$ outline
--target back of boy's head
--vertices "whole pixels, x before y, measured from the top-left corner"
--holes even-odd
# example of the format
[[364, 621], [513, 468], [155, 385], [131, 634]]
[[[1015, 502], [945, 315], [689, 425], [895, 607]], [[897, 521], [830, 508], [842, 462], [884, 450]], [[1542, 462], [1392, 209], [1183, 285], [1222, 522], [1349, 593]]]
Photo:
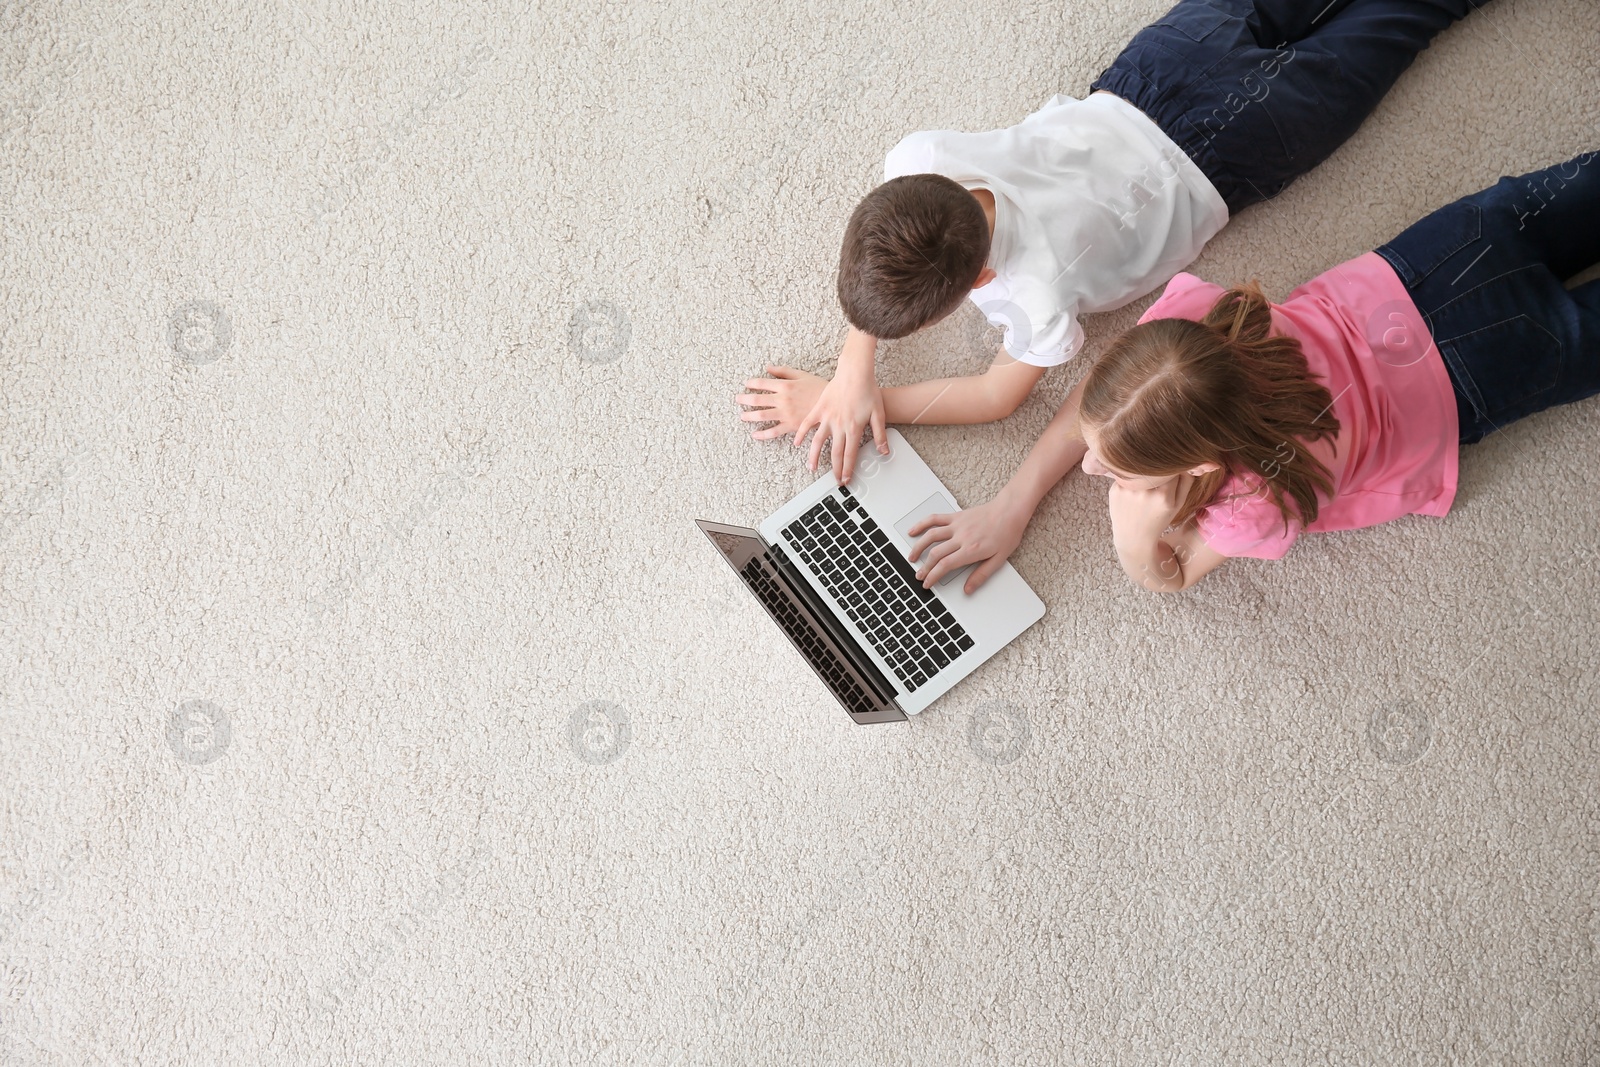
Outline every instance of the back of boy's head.
[[1319, 513], [1316, 489], [1331, 497], [1334, 488], [1327, 467], [1302, 447], [1302, 442], [1338, 434], [1331, 393], [1311, 374], [1298, 340], [1272, 331], [1270, 303], [1253, 282], [1224, 292], [1202, 320], [1156, 319], [1137, 325], [1113, 341], [1086, 378], [1079, 417], [1095, 429], [1099, 454], [1105, 463], [1131, 474], [1162, 477], [1216, 461], [1223, 468], [1199, 479], [1173, 521], [1180, 525], [1212, 498], [1228, 475], [1249, 472], [1261, 477], [1268, 495], [1288, 520], [1290, 500], [1306, 525]]
[[838, 295], [846, 317], [855, 328], [878, 339], [901, 338], [945, 316], [969, 293], [987, 261], [991, 241], [987, 219], [976, 198], [957, 182], [937, 174], [916, 174], [897, 177], [877, 187], [858, 204], [846, 227], [839, 264]]

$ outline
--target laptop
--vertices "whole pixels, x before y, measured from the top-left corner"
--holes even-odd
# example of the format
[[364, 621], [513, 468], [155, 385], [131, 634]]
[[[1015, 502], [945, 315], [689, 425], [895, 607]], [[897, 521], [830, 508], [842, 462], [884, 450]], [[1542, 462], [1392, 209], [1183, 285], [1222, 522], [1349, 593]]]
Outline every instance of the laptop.
[[953, 496], [897, 430], [890, 429], [888, 457], [869, 444], [862, 448], [851, 486], [840, 486], [829, 471], [760, 524], [759, 530], [702, 520], [697, 523], [856, 724], [902, 721], [926, 708], [1046, 614], [1043, 603], [1008, 562], [969, 597], [962, 589], [971, 566], [944, 577], [932, 590], [924, 590], [908, 557], [913, 541], [905, 532], [927, 515], [959, 510]]

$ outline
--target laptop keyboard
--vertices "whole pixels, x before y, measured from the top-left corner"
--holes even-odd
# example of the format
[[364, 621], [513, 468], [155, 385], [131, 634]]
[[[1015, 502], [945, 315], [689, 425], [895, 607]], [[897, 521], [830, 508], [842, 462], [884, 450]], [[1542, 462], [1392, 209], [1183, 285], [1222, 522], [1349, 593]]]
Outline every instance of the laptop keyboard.
[[829, 495], [783, 529], [790, 546], [808, 565], [853, 622], [912, 693], [975, 643], [933, 592], [922, 587], [911, 564], [862, 507], [847, 487], [840, 487], [837, 498]]
[[771, 576], [759, 557], [753, 557], [743, 568], [741, 574], [746, 583], [819, 672], [838, 699], [854, 713], [869, 713], [877, 710], [877, 704], [830, 647], [819, 639], [812, 626], [797, 610], [786, 588]]

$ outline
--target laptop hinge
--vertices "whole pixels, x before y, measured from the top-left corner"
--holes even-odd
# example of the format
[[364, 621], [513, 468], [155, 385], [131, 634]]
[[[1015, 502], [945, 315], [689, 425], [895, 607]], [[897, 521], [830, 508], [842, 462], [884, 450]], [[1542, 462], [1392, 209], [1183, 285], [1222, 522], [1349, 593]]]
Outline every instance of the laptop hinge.
[[832, 640], [835, 645], [881, 702], [893, 706], [899, 692], [861, 647], [857, 639], [839, 624], [833, 610], [820, 599], [802, 572], [792, 563], [778, 544], [767, 544], [767, 556]]

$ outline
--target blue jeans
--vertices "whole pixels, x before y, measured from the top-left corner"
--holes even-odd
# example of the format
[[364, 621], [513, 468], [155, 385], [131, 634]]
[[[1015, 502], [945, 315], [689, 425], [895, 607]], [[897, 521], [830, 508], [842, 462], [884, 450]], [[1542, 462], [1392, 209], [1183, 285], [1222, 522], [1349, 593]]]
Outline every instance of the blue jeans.
[[1195, 0], [1184, 0], [1137, 35], [1092, 86], [1119, 95], [1145, 112], [1211, 180], [1232, 213], [1273, 196], [1332, 154], [1358, 128], [1398, 78], [1438, 32], [1488, 0]]
[[1600, 261], [1600, 153], [1589, 152], [1556, 166], [1499, 182], [1434, 212], [1376, 251], [1394, 268], [1421, 313], [1455, 385], [1461, 444], [1474, 442], [1517, 419], [1546, 408], [1600, 393], [1600, 279], [1568, 290], [1563, 283]]

